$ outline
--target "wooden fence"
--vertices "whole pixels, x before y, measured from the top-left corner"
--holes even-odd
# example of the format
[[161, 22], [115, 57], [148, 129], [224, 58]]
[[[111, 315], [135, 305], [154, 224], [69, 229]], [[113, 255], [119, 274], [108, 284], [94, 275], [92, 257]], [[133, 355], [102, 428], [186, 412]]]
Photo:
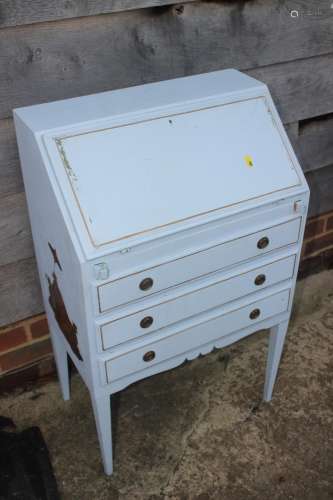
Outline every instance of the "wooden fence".
[[0, 0], [0, 7], [0, 303], [0, 326], [37, 314], [43, 310], [36, 269], [12, 119], [12, 108], [166, 79], [231, 67], [239, 69], [267, 83], [298, 153], [312, 190], [310, 216], [333, 209], [333, 9], [327, 0], [242, 0], [204, 1], [188, 0], [177, 4], [163, 0], [62, 0], [55, 2], [48, 0]]

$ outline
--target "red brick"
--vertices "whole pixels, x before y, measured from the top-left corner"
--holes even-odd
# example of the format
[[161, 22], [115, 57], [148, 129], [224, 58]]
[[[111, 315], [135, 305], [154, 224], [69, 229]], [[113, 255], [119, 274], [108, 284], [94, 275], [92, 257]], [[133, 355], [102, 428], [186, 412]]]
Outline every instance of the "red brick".
[[33, 363], [12, 371], [6, 373], [0, 377], [0, 395], [7, 394], [14, 390], [20, 388], [24, 390], [33, 386], [35, 388], [44, 384], [51, 380], [56, 379], [56, 372], [54, 360], [52, 355], [50, 355]]
[[316, 235], [323, 233], [324, 227], [324, 219], [313, 219], [309, 221], [308, 221], [306, 225], [304, 237], [305, 239], [310, 238]]
[[15, 369], [32, 363], [35, 361], [44, 357], [52, 352], [51, 343], [49, 338], [42, 340], [22, 347], [6, 353], [0, 356], [0, 365], [3, 371], [7, 371]]
[[300, 263], [297, 279], [300, 280], [307, 277], [307, 276], [318, 273], [324, 270], [323, 265], [323, 261], [322, 256], [320, 253], [319, 255], [312, 257], [308, 257], [307, 259], [303, 259]]
[[333, 248], [327, 250], [325, 250], [322, 255], [323, 259], [324, 267], [326, 269], [333, 269]]
[[46, 317], [38, 320], [30, 325], [30, 329], [32, 336], [33, 339], [39, 338], [45, 336], [49, 334], [49, 330], [47, 321]]
[[53, 356], [49, 356], [47, 357], [42, 359], [39, 363], [39, 378], [42, 378], [53, 374], [56, 373], [56, 367], [55, 362]]
[[18, 388], [18, 387], [25, 388], [32, 382], [38, 381], [38, 363], [37, 363], [24, 367], [20, 369], [8, 372], [0, 377], [0, 395], [8, 393]]
[[324, 249], [331, 247], [333, 244], [333, 232], [331, 233], [326, 233], [323, 235], [310, 241], [306, 244], [305, 255], [309, 255]]
[[333, 216], [331, 216], [327, 219], [327, 223], [326, 230], [328, 231], [333, 230]]
[[298, 274], [298, 279], [302, 279], [312, 274], [318, 273], [324, 270], [329, 269], [333, 269], [333, 248], [322, 251], [323, 252], [314, 256], [311, 256], [301, 261]]
[[16, 347], [26, 342], [26, 336], [24, 328], [22, 327], [17, 327], [13, 329], [5, 331], [4, 333], [0, 333], [0, 352], [4, 352]]

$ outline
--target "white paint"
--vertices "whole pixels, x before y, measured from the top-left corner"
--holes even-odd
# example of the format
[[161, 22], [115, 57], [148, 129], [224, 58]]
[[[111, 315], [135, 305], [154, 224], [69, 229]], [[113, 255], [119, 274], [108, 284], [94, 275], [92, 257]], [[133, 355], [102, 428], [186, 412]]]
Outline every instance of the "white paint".
[[[261, 255], [273, 250], [295, 242], [298, 240], [301, 219], [298, 218], [284, 224], [278, 225], [219, 245], [215, 245], [209, 248], [174, 260], [164, 265], [146, 269], [142, 272], [137, 273], [103, 285], [98, 288], [100, 311], [102, 312], [112, 307], [137, 299], [145, 298], [149, 295], [195, 278], [197, 276], [207, 274], [241, 261]], [[140, 290], [140, 282], [149, 277], [153, 280], [153, 286], [147, 291]], [[265, 249], [259, 249], [257, 245], [259, 240], [264, 237], [269, 237], [269, 243]]]
[[[151, 342], [147, 345], [120, 356], [115, 353], [111, 359], [106, 363], [107, 377], [108, 381], [111, 382], [137, 371], [143, 370], [150, 364], [157, 364], [170, 358], [180, 353], [186, 353], [202, 343], [207, 343], [219, 338], [228, 333], [231, 333], [246, 327], [256, 320], [250, 319], [249, 315], [254, 309], [259, 308], [260, 312], [259, 321], [267, 319], [275, 314], [277, 314], [287, 311], [289, 299], [289, 288], [287, 290], [240, 308], [228, 314], [222, 314], [213, 319], [201, 322], [196, 326], [190, 327], [171, 335], [167, 335], [161, 340], [157, 342]], [[149, 364], [144, 361], [143, 357], [146, 352], [153, 350], [157, 355]]]
[[[295, 257], [292, 256], [267, 265], [263, 265], [251, 271], [222, 280], [215, 277], [214, 281], [198, 289], [172, 299], [160, 299], [159, 305], [145, 309], [133, 314], [125, 316], [109, 323], [102, 325], [101, 330], [103, 348], [107, 349], [135, 338], [148, 334], [189, 317], [220, 306], [222, 297], [225, 304], [238, 298], [291, 278], [294, 271]], [[152, 317], [153, 321], [151, 327], [145, 329], [140, 326], [140, 322], [147, 316]], [[265, 282], [261, 285], [255, 285], [255, 278], [262, 273], [265, 277]]]
[[[262, 328], [272, 328], [264, 397], [271, 398], [292, 305], [309, 195], [306, 182], [266, 86], [234, 70], [228, 70], [15, 110], [14, 116], [38, 266], [62, 392], [65, 400], [70, 396], [67, 357], [71, 357], [90, 391], [106, 474], [112, 474], [112, 451], [110, 395], [141, 379], [174, 367], [218, 347], [229, 345]], [[49, 303], [49, 291], [46, 276], [53, 277], [54, 272], [71, 322], [76, 325], [81, 362], [62, 333]], [[48, 242], [56, 249], [63, 270], [54, 265]], [[153, 278], [153, 287], [147, 291], [140, 290], [140, 282], [147, 277]], [[146, 316], [153, 316], [153, 324], [144, 331], [139, 322]], [[259, 286], [253, 284], [257, 274], [265, 274], [266, 282]], [[258, 239], [269, 238], [267, 247], [258, 249]], [[150, 361], [142, 360], [147, 351], [154, 351], [155, 357]], [[256, 319], [249, 318], [254, 308], [261, 311]]]
[[[263, 97], [201, 110], [93, 132], [60, 138], [62, 150], [70, 167], [69, 180], [94, 245], [98, 246], [202, 214], [263, 196], [269, 193], [297, 186], [300, 182]], [[253, 166], [249, 167], [243, 158], [250, 154], [253, 159]]]

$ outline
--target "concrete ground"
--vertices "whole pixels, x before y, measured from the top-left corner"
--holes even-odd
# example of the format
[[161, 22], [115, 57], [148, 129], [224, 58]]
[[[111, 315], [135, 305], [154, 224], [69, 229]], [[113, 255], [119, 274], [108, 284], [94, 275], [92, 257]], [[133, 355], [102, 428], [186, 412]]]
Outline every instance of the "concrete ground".
[[19, 428], [39, 424], [49, 448], [62, 497], [66, 500], [139, 499], [219, 500], [276, 499], [318, 500], [333, 499], [333, 270], [299, 282], [292, 324], [289, 331], [273, 399], [270, 404], [261, 402], [267, 346], [267, 332], [261, 332], [229, 348], [218, 351], [168, 372], [140, 382], [123, 391], [114, 400], [114, 411], [116, 415], [114, 475], [110, 478], [103, 474], [92, 412], [87, 391], [77, 375], [72, 378], [72, 400], [66, 403], [61, 400], [58, 384], [54, 382], [29, 392], [11, 395], [0, 401], [0, 414], [13, 418]]

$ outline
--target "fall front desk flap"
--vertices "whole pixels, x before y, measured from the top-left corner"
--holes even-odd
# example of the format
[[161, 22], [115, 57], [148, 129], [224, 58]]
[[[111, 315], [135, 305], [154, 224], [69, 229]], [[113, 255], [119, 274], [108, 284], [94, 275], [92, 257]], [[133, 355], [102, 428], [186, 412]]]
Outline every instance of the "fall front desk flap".
[[264, 97], [257, 97], [218, 106], [209, 107], [185, 113], [176, 114], [71, 134], [51, 138], [57, 150], [58, 164], [53, 166], [57, 177], [59, 168], [65, 171], [71, 192], [93, 245], [97, 247], [135, 235], [141, 234], [253, 199], [300, 184], [299, 178]]

